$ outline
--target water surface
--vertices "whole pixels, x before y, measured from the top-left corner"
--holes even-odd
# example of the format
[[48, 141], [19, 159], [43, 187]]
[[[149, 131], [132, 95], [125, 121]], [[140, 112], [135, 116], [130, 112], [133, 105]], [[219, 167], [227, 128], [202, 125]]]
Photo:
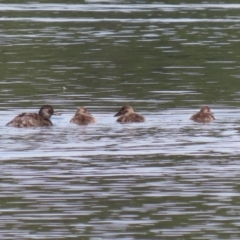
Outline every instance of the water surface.
[[[240, 4], [229, 4], [225, 2], [216, 5], [207, 3], [177, 3], [173, 4], [144, 1], [133, 4], [126, 1], [90, 1], [82, 2], [30, 2], [24, 1], [20, 4], [15, 1], [1, 2], [0, 7], [0, 51], [1, 55], [0, 92], [1, 115], [0, 126], [1, 194], [0, 239], [205, 239], [239, 239], [238, 201], [239, 193], [239, 120], [240, 116], [239, 101], [239, 28], [240, 24], [239, 13]], [[37, 111], [44, 104], [50, 104], [63, 115], [52, 117], [53, 126], [48, 128], [15, 129], [6, 127], [6, 123], [19, 113]], [[146, 123], [119, 124], [113, 116], [123, 104], [131, 104], [136, 111], [146, 117]], [[87, 107], [97, 120], [96, 124], [81, 127], [68, 123], [79, 105]], [[189, 119], [203, 105], [209, 105], [217, 120], [209, 124], [192, 123]]]

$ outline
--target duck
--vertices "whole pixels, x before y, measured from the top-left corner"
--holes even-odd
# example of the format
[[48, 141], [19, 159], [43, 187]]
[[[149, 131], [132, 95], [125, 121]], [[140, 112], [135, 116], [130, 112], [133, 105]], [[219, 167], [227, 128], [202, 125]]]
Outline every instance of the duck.
[[50, 105], [43, 105], [40, 109], [38, 113], [24, 113], [20, 114], [17, 116], [12, 120], [5, 125], [7, 126], [20, 128], [33, 127], [38, 127], [51, 126], [53, 125], [50, 119], [52, 115], [60, 115], [59, 113], [55, 112], [52, 106]]
[[215, 120], [215, 117], [214, 117], [212, 112], [211, 111], [209, 106], [204, 106], [202, 107], [201, 107], [200, 111], [195, 114], [191, 116], [190, 120], [192, 120], [196, 122], [205, 123], [211, 122], [211, 121]]
[[87, 125], [91, 123], [95, 123], [96, 121], [94, 117], [88, 112], [87, 108], [83, 107], [78, 107], [76, 112], [74, 116], [70, 121], [72, 123], [74, 123], [78, 125]]
[[123, 105], [125, 106], [122, 106], [120, 110], [119, 110], [117, 114], [114, 115], [114, 117], [120, 116], [119, 117], [117, 120], [117, 122], [125, 123], [136, 122], [144, 122], [145, 120], [145, 118], [139, 114], [135, 113], [132, 107], [128, 105]]

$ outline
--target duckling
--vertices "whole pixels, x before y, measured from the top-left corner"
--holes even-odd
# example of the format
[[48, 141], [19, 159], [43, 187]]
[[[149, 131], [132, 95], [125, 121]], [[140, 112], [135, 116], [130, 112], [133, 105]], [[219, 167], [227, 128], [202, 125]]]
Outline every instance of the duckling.
[[122, 107], [116, 115], [113, 116], [115, 117], [120, 116], [117, 120], [117, 122], [129, 123], [130, 122], [144, 122], [145, 120], [146, 119], [142, 116], [134, 112], [133, 108], [131, 106], [127, 105], [123, 106]]
[[13, 120], [6, 124], [6, 126], [22, 128], [29, 127], [36, 127], [51, 126], [53, 125], [50, 119], [52, 115], [61, 115], [55, 112], [54, 113], [53, 107], [49, 105], [43, 105], [40, 109], [38, 113], [23, 113], [15, 117]]
[[208, 106], [204, 106], [202, 107], [201, 107], [200, 111], [195, 114], [192, 116], [191, 116], [190, 120], [192, 120], [196, 122], [205, 123], [211, 122], [212, 121], [216, 119], [214, 118], [213, 114]]
[[89, 113], [87, 109], [83, 107], [79, 107], [76, 112], [74, 116], [71, 120], [70, 122], [73, 123], [80, 125], [86, 125], [91, 123], [95, 123], [96, 121], [94, 117]]

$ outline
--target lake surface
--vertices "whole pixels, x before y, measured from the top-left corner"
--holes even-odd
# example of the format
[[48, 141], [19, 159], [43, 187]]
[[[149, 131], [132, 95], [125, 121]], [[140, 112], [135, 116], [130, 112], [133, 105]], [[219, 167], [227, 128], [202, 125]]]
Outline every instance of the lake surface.
[[[0, 6], [0, 107], [0, 159], [1, 163], [0, 206], [0, 239], [95, 239], [157, 239], [196, 240], [239, 239], [240, 155], [240, 83], [240, 56], [239, 52], [240, 32], [239, 4], [230, 4], [226, 1], [219, 4], [178, 2], [173, 4], [148, 1], [87, 1], [40, 1], [36, 2], [20, 1], [1, 1]], [[53, 127], [18, 129], [6, 127], [6, 123], [22, 112], [36, 112], [44, 104], [50, 104], [63, 115], [52, 117]], [[114, 117], [121, 105], [130, 104], [136, 111], [146, 117], [146, 123], [119, 124]], [[97, 120], [96, 124], [82, 127], [69, 123], [78, 106], [85, 106]], [[209, 105], [217, 120], [209, 124], [200, 124], [189, 121], [190, 116], [199, 110], [202, 105]]]

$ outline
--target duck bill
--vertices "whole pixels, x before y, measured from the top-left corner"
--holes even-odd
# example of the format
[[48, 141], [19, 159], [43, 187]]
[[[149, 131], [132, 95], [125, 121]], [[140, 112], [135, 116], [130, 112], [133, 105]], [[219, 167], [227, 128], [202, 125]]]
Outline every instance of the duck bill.
[[118, 112], [118, 113], [113, 116], [116, 117], [121, 115], [121, 111]]

